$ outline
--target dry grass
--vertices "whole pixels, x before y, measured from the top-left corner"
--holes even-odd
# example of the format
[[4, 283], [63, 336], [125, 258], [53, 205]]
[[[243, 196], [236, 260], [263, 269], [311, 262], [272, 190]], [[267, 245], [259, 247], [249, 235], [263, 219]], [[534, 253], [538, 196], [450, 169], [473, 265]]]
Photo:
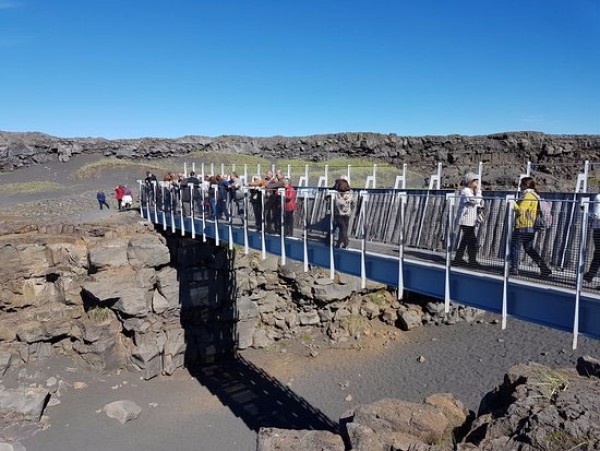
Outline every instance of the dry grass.
[[49, 181], [31, 181], [33, 182], [11, 183], [5, 183], [0, 185], [0, 193], [7, 194], [12, 194], [17, 193], [22, 194], [56, 190], [62, 188], [62, 185], [58, 183]]
[[78, 169], [73, 175], [77, 179], [85, 179], [100, 171], [108, 169], [125, 168], [137, 168], [141, 170], [165, 170], [169, 169], [171, 165], [165, 161], [147, 162], [142, 162], [130, 160], [112, 158], [108, 158], [87, 164]]
[[[325, 165], [328, 165], [328, 186], [332, 185], [334, 180], [347, 173], [350, 165], [350, 175], [352, 187], [359, 188], [364, 188], [368, 176], [372, 176], [374, 171], [373, 165], [377, 163], [376, 174], [376, 188], [393, 188], [397, 176], [402, 174], [403, 169], [389, 164], [363, 158], [339, 158], [317, 163], [301, 159], [290, 159], [270, 160], [266, 158], [254, 155], [195, 151], [187, 155], [149, 162], [143, 162], [124, 159], [108, 158], [84, 165], [74, 173], [74, 178], [81, 179], [89, 177], [100, 171], [108, 169], [125, 168], [144, 170], [151, 170], [158, 173], [170, 171], [177, 173], [183, 172], [185, 162], [189, 173], [193, 167], [199, 175], [204, 163], [204, 173], [227, 174], [236, 171], [241, 175], [244, 171], [245, 164], [248, 175], [255, 175], [258, 171], [262, 173], [273, 166], [277, 169], [281, 169], [286, 173], [289, 166], [293, 185], [297, 183], [300, 177], [304, 175], [307, 164], [309, 168], [309, 186], [316, 186], [319, 178], [325, 175]], [[407, 188], [423, 188], [424, 175], [410, 170], [407, 173]]]

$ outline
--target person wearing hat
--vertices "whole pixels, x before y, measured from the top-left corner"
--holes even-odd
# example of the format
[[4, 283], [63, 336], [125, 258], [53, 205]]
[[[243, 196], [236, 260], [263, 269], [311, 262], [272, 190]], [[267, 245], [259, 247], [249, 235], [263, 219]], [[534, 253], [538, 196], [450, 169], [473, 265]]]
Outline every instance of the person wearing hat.
[[479, 184], [479, 176], [472, 172], [468, 172], [463, 179], [463, 187], [460, 193], [459, 204], [456, 219], [457, 224], [459, 225], [462, 233], [461, 240], [457, 249], [453, 262], [456, 265], [467, 265], [463, 258], [466, 250], [468, 257], [468, 265], [472, 267], [478, 267], [482, 266], [476, 260], [478, 248], [475, 228], [479, 220], [479, 211], [483, 206], [483, 202], [482, 193]]

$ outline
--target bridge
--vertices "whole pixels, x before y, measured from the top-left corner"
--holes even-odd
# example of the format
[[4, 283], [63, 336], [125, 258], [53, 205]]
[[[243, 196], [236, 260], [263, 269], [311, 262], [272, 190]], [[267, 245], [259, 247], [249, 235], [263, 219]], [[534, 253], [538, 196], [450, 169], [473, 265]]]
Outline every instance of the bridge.
[[209, 202], [219, 203], [217, 186], [187, 186], [181, 189], [165, 183], [141, 184], [141, 215], [161, 229], [203, 240], [212, 239], [218, 245], [241, 246], [246, 254], [251, 249], [258, 250], [264, 259], [268, 253], [280, 256], [282, 265], [289, 259], [302, 262], [305, 272], [313, 265], [328, 268], [332, 279], [337, 271], [360, 277], [364, 288], [368, 279], [396, 287], [399, 300], [407, 290], [443, 300], [447, 313], [452, 302], [500, 314], [504, 330], [510, 317], [573, 333], [573, 350], [580, 333], [600, 340], [600, 280], [585, 282], [582, 276], [589, 265], [594, 244], [588, 219], [590, 196], [584, 193], [546, 193], [541, 196], [552, 203], [553, 221], [551, 228], [536, 232], [535, 246], [554, 273], [543, 278], [528, 256], [521, 252], [518, 275], [509, 271], [511, 238], [513, 233], [515, 192], [484, 191], [484, 220], [477, 230], [479, 247], [477, 267], [453, 264], [452, 258], [459, 239], [459, 229], [455, 226], [458, 192], [438, 189], [439, 184], [426, 189], [407, 189], [401, 186], [391, 189], [368, 188], [352, 192], [355, 207], [350, 218], [350, 249], [335, 248], [332, 191], [322, 186], [297, 186], [297, 209], [294, 214], [294, 232], [286, 237], [283, 214], [284, 197], [279, 196], [279, 228], [267, 234], [265, 212], [265, 190], [243, 188], [243, 198], [226, 203], [225, 219], [210, 216]]

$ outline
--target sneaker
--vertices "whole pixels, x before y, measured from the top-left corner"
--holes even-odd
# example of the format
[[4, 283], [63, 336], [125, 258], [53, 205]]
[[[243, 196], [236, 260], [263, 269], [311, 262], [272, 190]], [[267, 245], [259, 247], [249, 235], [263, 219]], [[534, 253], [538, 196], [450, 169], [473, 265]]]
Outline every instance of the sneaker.
[[540, 273], [542, 277], [548, 277], [552, 274], [552, 270], [548, 267], [544, 267], [540, 269]]
[[589, 273], [585, 273], [583, 276], [583, 280], [588, 283], [591, 283], [593, 281], [594, 277], [594, 275], [592, 275]]
[[456, 258], [452, 260], [452, 265], [459, 266], [467, 266], [467, 262], [465, 260], [461, 259], [456, 259]]

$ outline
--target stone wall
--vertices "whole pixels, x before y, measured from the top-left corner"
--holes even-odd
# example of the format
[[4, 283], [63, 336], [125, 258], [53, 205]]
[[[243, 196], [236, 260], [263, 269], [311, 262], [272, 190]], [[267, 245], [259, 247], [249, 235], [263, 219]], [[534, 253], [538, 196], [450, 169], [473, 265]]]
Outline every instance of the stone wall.
[[101, 371], [127, 367], [142, 369], [148, 378], [162, 371], [171, 372], [183, 364], [184, 336], [179, 316], [179, 284], [176, 271], [170, 267], [170, 255], [164, 239], [132, 212], [121, 216], [120, 224], [99, 226], [49, 225], [45, 226], [2, 224], [0, 240], [0, 288], [2, 292], [0, 307], [0, 373], [10, 365], [18, 366], [39, 358], [60, 354], [70, 355]]
[[315, 267], [305, 273], [299, 263], [291, 262], [282, 267], [277, 257], [269, 256], [263, 261], [256, 251], [244, 256], [238, 247], [233, 252], [224, 247], [165, 232], [162, 236], [134, 212], [120, 214], [117, 223], [98, 225], [37, 225], [0, 223], [0, 373], [11, 365], [18, 366], [39, 358], [60, 354], [69, 355], [100, 371], [129, 367], [142, 371], [145, 378], [172, 373], [179, 367], [205, 361], [249, 347], [265, 347], [279, 340], [295, 338], [318, 331], [323, 332], [333, 342], [355, 341], [371, 333], [370, 321], [378, 321], [407, 330], [424, 324], [478, 319], [482, 312], [457, 306], [450, 315], [444, 315], [442, 303], [420, 298], [402, 304], [386, 286], [371, 283], [362, 291], [359, 278], [338, 274], [331, 280], [327, 271]]
[[496, 188], [512, 187], [519, 172], [523, 171], [527, 160], [539, 164], [537, 178], [545, 188], [572, 191], [575, 182], [574, 175], [583, 168], [573, 165], [588, 159], [596, 162], [600, 153], [600, 135], [549, 135], [537, 132], [511, 132], [478, 136], [451, 135], [447, 136], [402, 137], [394, 134], [358, 133], [343, 133], [302, 137], [283, 137], [261, 138], [226, 136], [215, 138], [192, 136], [175, 139], [146, 138], [129, 140], [108, 140], [100, 138], [60, 138], [38, 133], [20, 133], [0, 132], [0, 171], [54, 161], [68, 161], [72, 156], [80, 154], [97, 154], [109, 157], [140, 159], [151, 159], [185, 155], [196, 150], [223, 153], [236, 153], [262, 156], [270, 159], [302, 157], [311, 161], [318, 162], [341, 156], [364, 157], [396, 164], [407, 163], [412, 170], [427, 175], [433, 172], [434, 165], [441, 161], [445, 166], [442, 183], [447, 187], [453, 186], [465, 171], [475, 169], [479, 160], [486, 164], [485, 183]]

